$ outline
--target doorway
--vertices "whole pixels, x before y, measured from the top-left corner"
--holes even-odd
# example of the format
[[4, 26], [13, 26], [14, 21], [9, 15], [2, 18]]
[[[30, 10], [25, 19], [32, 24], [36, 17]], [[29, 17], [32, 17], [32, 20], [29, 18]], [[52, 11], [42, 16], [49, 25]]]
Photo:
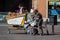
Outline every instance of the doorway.
[[20, 3], [29, 10], [32, 8], [32, 0], [20, 0], [19, 3]]
[[7, 1], [5, 6], [7, 7], [5, 8], [7, 12], [8, 11], [14, 8], [15, 9], [18, 5], [19, 3], [23, 5], [23, 7], [26, 7], [29, 11], [32, 7], [32, 0], [10, 0], [8, 1]]

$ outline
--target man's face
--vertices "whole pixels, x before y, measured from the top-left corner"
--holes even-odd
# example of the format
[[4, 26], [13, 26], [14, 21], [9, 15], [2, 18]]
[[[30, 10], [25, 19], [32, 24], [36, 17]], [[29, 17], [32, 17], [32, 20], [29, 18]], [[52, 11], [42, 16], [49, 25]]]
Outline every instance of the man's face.
[[27, 9], [23, 11], [26, 13], [29, 11]]

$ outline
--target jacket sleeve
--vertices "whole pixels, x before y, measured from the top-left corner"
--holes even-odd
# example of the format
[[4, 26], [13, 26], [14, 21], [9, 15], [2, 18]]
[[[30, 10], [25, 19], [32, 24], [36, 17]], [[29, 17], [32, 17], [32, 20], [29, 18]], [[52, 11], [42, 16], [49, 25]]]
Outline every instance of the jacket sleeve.
[[42, 19], [42, 16], [39, 12], [38, 17], [39, 15], [39, 19]]

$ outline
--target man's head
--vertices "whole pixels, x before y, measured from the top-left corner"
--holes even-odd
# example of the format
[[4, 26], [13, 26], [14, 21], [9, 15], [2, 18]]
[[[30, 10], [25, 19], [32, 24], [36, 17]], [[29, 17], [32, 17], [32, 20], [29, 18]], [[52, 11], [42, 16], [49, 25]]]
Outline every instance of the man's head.
[[24, 11], [25, 13], [28, 12], [28, 9], [25, 8]]
[[34, 11], [35, 14], [39, 12], [38, 11], [37, 9], [35, 10]]
[[18, 6], [19, 8], [23, 7], [22, 4], [19, 4]]

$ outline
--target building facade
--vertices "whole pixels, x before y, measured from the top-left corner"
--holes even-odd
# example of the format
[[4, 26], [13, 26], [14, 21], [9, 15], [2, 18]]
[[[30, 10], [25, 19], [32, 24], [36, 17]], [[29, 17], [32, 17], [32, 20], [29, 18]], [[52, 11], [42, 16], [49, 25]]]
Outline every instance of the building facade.
[[[49, 18], [49, 11], [52, 7], [53, 6], [57, 6], [54, 8], [58, 9], [56, 8], [60, 8], [60, 0], [32, 0], [32, 7], [34, 7], [34, 9], [38, 9], [38, 11], [42, 14], [43, 18], [44, 19]], [[59, 14], [58, 16], [57, 14], [57, 19], [59, 22], [60, 18], [60, 11], [59, 9], [56, 11], [59, 11], [58, 15]]]
[[34, 9], [38, 9], [38, 11], [42, 14], [43, 18], [44, 19], [48, 18], [48, 0], [32, 0], [32, 7], [34, 7]]
[[[48, 5], [48, 11], [49, 9], [49, 12], [52, 7], [53, 5], [58, 14], [57, 17], [57, 21], [60, 22], [60, 0], [48, 0], [49, 4]], [[49, 15], [48, 14], [48, 16], [49, 16]]]
[[[3, 16], [4, 18], [5, 12], [5, 11], [8, 12], [11, 7], [15, 7], [18, 3], [24, 4], [22, 5], [25, 6], [30, 9], [30, 8], [34, 7], [34, 9], [38, 9], [38, 10], [42, 15], [44, 20], [45, 19], [49, 17], [49, 11], [51, 8], [52, 5], [53, 7], [55, 2], [58, 6], [59, 8], [60, 6], [60, 0], [4, 0], [6, 1], [2, 0], [1, 3], [0, 14], [4, 14], [0, 16], [2, 16], [1, 19], [0, 19], [1, 21]], [[58, 17], [58, 20], [60, 20], [60, 14], [56, 17]], [[1, 13], [1, 11], [4, 12], [4, 13]], [[56, 8], [57, 8], [57, 7], [56, 6]]]

